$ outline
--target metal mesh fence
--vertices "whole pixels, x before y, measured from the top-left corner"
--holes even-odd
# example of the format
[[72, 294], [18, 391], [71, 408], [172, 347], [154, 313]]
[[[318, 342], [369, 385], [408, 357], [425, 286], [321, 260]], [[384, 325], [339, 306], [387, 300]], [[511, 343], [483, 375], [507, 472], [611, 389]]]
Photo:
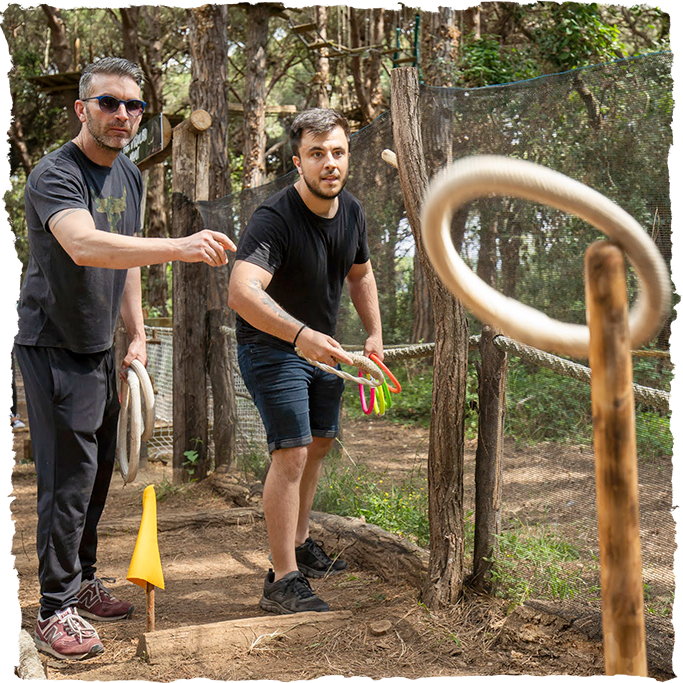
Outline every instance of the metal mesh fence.
[[[152, 342], [147, 344], [148, 358], [148, 370], [155, 389], [155, 409], [156, 425], [153, 436], [148, 442], [148, 457], [153, 459], [173, 455], [173, 336], [171, 328], [146, 325], [147, 338]], [[234, 384], [236, 395], [236, 409], [237, 427], [236, 444], [238, 453], [244, 454], [254, 449], [267, 452], [265, 432], [258, 412], [249, 396], [238, 370], [234, 374]], [[209, 393], [207, 397], [210, 427], [215, 419], [209, 383]], [[233, 344], [232, 349], [234, 368], [238, 368], [236, 352], [236, 348]]]

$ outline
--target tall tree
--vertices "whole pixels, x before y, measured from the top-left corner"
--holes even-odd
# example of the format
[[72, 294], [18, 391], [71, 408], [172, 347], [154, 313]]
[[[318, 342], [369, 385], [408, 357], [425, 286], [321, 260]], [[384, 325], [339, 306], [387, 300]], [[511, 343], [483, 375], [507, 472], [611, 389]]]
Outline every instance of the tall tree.
[[429, 492], [430, 552], [428, 577], [423, 594], [424, 602], [433, 607], [441, 607], [454, 603], [462, 593], [464, 565], [464, 516], [463, 481], [464, 459], [464, 422], [469, 328], [461, 303], [445, 289], [423, 251], [419, 215], [427, 184], [427, 173], [421, 136], [422, 126], [419, 101], [419, 88], [416, 69], [402, 68], [393, 70], [391, 82], [393, 125], [399, 172], [408, 218], [415, 238], [416, 250], [422, 257], [433, 309], [439, 313], [436, 323], [434, 358], [434, 374], [428, 467]]
[[[381, 8], [375, 9], [358, 9], [350, 7], [350, 20], [352, 43], [352, 47], [355, 51], [351, 58], [351, 70], [364, 124], [370, 123], [381, 111], [383, 96], [380, 77], [382, 72], [382, 47], [385, 36], [384, 27], [384, 20], [385, 10]], [[361, 47], [372, 48], [369, 52], [369, 56], [360, 51]]]
[[[190, 88], [190, 101], [193, 109], [204, 109], [212, 116], [212, 125], [208, 132], [210, 143], [209, 161], [212, 171], [210, 175], [209, 200], [217, 199], [230, 193], [230, 179], [228, 149], [228, 78], [227, 74], [228, 56], [227, 44], [228, 22], [228, 6], [211, 4], [189, 10], [190, 18], [189, 42], [191, 51], [192, 77]], [[225, 267], [212, 270], [208, 282], [207, 365], [211, 382], [213, 403], [213, 434], [215, 467], [229, 466], [234, 458], [236, 438], [236, 407], [233, 378], [235, 372], [232, 363], [232, 341], [227, 335], [227, 327], [234, 323], [226, 299], [230, 271]], [[229, 228], [229, 237], [234, 238], [234, 232]]]
[[[72, 51], [69, 42], [66, 26], [62, 18], [60, 10], [44, 3], [41, 7], [46, 17], [50, 33], [51, 52], [59, 74], [67, 72], [74, 68]], [[60, 104], [67, 110], [69, 126], [72, 136], [76, 135], [80, 129], [80, 122], [74, 111], [73, 104], [77, 96], [77, 89], [57, 93], [56, 97]]]
[[243, 104], [243, 189], [260, 186], [265, 181], [265, 157], [266, 143], [265, 124], [266, 102], [267, 57], [268, 29], [271, 9], [268, 4], [246, 5], [244, 10], [247, 16], [247, 23], [245, 55], [246, 59]]
[[[330, 102], [328, 89], [330, 85], [330, 68], [328, 50], [328, 46], [321, 46], [317, 52], [316, 65], [316, 72], [314, 77], [316, 86], [316, 106], [322, 108], [329, 108]], [[316, 16], [317, 31], [322, 42], [327, 41], [328, 29], [328, 8], [325, 6], [316, 6], [315, 10]]]

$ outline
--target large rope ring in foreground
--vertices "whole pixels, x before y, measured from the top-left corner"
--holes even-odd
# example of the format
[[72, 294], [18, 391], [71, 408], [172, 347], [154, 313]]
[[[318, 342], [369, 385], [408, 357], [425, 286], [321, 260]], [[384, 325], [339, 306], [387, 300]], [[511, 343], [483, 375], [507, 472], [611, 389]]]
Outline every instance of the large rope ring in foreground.
[[298, 347], [295, 347], [296, 353], [315, 367], [343, 378], [371, 388], [377, 388], [385, 382], [383, 373], [375, 363], [364, 355], [346, 352], [353, 362], [353, 366], [358, 368], [364, 374], [370, 377], [365, 377], [355, 376], [347, 372], [317, 361], [312, 360], [308, 358], [302, 353]]
[[[154, 428], [154, 394], [151, 382], [148, 374], [141, 362], [135, 359], [127, 370], [127, 381], [122, 383], [122, 393], [117, 435], [117, 457], [124, 483], [130, 483], [135, 479], [138, 468], [141, 442], [146, 441], [152, 436]], [[142, 404], [144, 398], [145, 413], [143, 421]], [[129, 415], [130, 417], [130, 436], [128, 433]]]
[[580, 358], [588, 358], [589, 331], [586, 326], [560, 322], [537, 310], [501, 294], [478, 278], [462, 260], [456, 251], [451, 238], [451, 219], [456, 210], [473, 199], [488, 195], [506, 195], [530, 200], [571, 213], [583, 219], [613, 239], [627, 254], [642, 288], [629, 316], [631, 342], [633, 348], [643, 345], [655, 335], [669, 311], [671, 292], [668, 270], [658, 249], [635, 219], [610, 200], [591, 188], [558, 172], [530, 162], [501, 156], [483, 155], [463, 158], [445, 169], [432, 180], [424, 200], [421, 216], [422, 236], [425, 249], [436, 271], [448, 289], [462, 301], [465, 306], [483, 322], [499, 327], [508, 336], [545, 351]]

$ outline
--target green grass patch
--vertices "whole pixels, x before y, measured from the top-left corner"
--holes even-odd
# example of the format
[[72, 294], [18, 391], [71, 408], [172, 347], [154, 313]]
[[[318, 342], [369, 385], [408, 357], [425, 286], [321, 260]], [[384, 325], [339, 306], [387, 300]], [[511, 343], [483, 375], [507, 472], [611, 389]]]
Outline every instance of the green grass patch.
[[579, 563], [579, 553], [577, 549], [560, 536], [549, 525], [528, 526], [517, 520], [513, 520], [514, 525], [511, 529], [503, 531], [498, 538], [498, 545], [491, 574], [498, 594], [520, 605], [529, 597], [551, 599], [565, 599], [574, 597], [588, 588], [583, 576], [584, 566]]
[[411, 477], [401, 484], [397, 485], [386, 482], [383, 477], [362, 466], [346, 467], [331, 459], [327, 464], [320, 481], [314, 502], [315, 509], [334, 514], [362, 518], [367, 522], [379, 526], [387, 531], [402, 536], [423, 547], [429, 545], [428, 499], [427, 484], [426, 478], [417, 476]]

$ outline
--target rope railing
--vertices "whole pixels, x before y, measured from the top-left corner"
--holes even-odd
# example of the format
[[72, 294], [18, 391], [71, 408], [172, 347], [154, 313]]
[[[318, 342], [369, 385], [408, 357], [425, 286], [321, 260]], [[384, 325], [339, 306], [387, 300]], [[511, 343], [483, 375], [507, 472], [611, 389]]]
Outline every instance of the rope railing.
[[[580, 364], [540, 350], [499, 334], [493, 341], [494, 345], [502, 351], [516, 355], [542, 367], [550, 369], [559, 374], [590, 384], [591, 380], [591, 369]], [[669, 392], [633, 383], [635, 401], [661, 411], [668, 411], [670, 396]], [[434, 352], [434, 343], [426, 343], [397, 348], [385, 349], [385, 360], [402, 360], [427, 357], [432, 356]], [[478, 349], [480, 335], [471, 335], [469, 342], [469, 350]]]
[[[538, 349], [505, 336], [501, 335], [494, 337], [493, 344], [502, 351], [518, 356], [535, 364], [552, 370], [557, 373], [588, 384], [591, 382], [591, 369], [585, 366]], [[435, 343], [423, 343], [406, 346], [384, 348], [384, 356], [386, 361], [399, 361], [433, 356]], [[636, 402], [656, 409], [665, 412], [669, 410], [670, 393], [665, 391], [644, 386], [634, 383], [633, 386]], [[469, 350], [477, 350], [480, 339], [479, 335], [472, 335], [469, 340]], [[344, 348], [350, 351], [362, 350], [362, 346], [355, 346], [349, 345]], [[634, 355], [642, 355], [639, 351], [634, 351]], [[230, 331], [232, 337], [235, 331]]]

